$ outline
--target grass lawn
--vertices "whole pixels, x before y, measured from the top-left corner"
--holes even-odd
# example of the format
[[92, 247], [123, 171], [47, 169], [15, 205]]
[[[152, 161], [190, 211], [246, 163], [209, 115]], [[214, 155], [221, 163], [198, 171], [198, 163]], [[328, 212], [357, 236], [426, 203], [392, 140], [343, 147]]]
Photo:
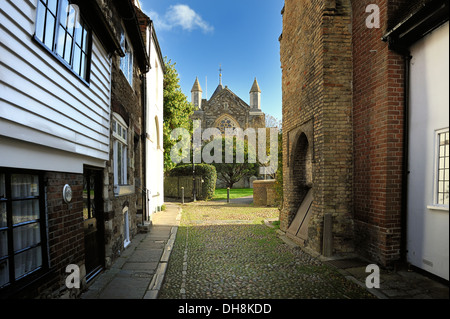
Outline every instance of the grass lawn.
[[[230, 189], [230, 199], [239, 198], [253, 195], [253, 189], [251, 188], [232, 188], [234, 189]], [[214, 193], [213, 200], [226, 200], [227, 198], [227, 189], [225, 188], [216, 188]]]

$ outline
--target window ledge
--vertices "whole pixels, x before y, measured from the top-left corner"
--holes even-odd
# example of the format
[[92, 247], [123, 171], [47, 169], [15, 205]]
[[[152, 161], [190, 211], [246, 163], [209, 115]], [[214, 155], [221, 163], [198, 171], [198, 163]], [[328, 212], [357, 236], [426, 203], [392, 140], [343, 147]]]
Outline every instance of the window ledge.
[[449, 206], [432, 205], [427, 205], [427, 209], [433, 210], [444, 211], [449, 212]]
[[114, 192], [115, 196], [121, 196], [133, 194], [135, 193], [135, 187], [132, 185], [115, 185], [114, 188]]

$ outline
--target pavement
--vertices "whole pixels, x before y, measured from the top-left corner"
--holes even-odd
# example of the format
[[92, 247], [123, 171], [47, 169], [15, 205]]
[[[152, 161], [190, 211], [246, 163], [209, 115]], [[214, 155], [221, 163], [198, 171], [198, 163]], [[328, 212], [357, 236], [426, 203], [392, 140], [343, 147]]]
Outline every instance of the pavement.
[[[165, 277], [168, 264], [181, 219], [181, 204], [173, 202], [167, 202], [165, 211], [158, 212], [153, 215], [152, 225], [147, 233], [139, 233], [133, 238], [132, 242], [110, 268], [101, 273], [88, 287], [86, 291], [81, 294], [81, 299], [157, 299]], [[411, 269], [392, 271], [380, 269], [380, 287], [368, 289], [365, 284], [367, 276], [366, 267], [369, 263], [356, 256], [351, 256], [345, 259], [331, 258], [320, 260], [324, 263], [336, 268], [344, 277], [366, 289], [379, 299], [449, 299], [449, 288], [447, 283], [431, 278]], [[280, 230], [277, 235], [288, 245], [294, 247], [296, 244], [288, 239]], [[242, 199], [246, 204], [249, 199]]]
[[166, 210], [155, 213], [152, 218], [152, 223], [147, 233], [139, 233], [133, 238], [131, 243], [109, 269], [106, 270], [93, 280], [93, 283], [89, 285], [87, 290], [81, 294], [81, 299], [156, 299], [163, 282], [169, 259], [176, 236], [181, 217], [181, 207], [174, 203], [166, 203]]

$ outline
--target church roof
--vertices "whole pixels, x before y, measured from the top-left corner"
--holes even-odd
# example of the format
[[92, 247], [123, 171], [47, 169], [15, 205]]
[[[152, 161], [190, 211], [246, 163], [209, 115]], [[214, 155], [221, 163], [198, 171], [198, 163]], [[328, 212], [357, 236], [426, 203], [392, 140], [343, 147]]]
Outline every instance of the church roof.
[[220, 83], [212, 95], [210, 99], [211, 100], [219, 93], [224, 89], [223, 85]]
[[191, 92], [195, 91], [199, 91], [202, 92], [202, 90], [199, 83], [198, 78], [197, 76], [193, 86], [191, 90]]
[[261, 93], [261, 91], [259, 87], [258, 83], [256, 79], [256, 76], [255, 79], [253, 83], [252, 87], [250, 91], [250, 93], [254, 92], [258, 92]]

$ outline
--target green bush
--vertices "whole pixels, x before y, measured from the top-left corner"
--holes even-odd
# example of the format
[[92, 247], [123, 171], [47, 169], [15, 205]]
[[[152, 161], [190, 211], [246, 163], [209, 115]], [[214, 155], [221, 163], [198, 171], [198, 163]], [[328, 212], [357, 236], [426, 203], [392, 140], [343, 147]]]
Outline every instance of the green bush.
[[[215, 189], [217, 178], [217, 174], [216, 169], [213, 165], [205, 164], [195, 164], [195, 176], [197, 177], [201, 176], [203, 181], [201, 194], [200, 194], [198, 199], [204, 200], [208, 200], [214, 197]], [[168, 172], [167, 171], [167, 176], [177, 177], [178, 176], [192, 176], [192, 164], [183, 164], [177, 166]]]

